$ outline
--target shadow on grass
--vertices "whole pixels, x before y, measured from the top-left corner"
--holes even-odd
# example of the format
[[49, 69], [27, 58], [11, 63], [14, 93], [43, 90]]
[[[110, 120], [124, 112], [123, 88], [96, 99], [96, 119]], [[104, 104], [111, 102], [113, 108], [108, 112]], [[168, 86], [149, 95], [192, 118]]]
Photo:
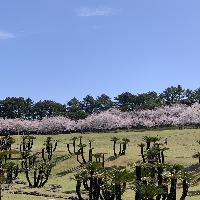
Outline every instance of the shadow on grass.
[[57, 173], [56, 175], [60, 177], [64, 176], [68, 174], [80, 171], [81, 167], [82, 169], [83, 167], [81, 164], [80, 166], [74, 167], [64, 171]]
[[70, 190], [72, 191], [66, 191], [62, 193], [69, 194], [75, 194], [77, 192], [74, 190]]
[[63, 196], [61, 195], [44, 194], [37, 191], [29, 191], [31, 192], [23, 191], [14, 191], [12, 194], [12, 195], [17, 194], [29, 195], [26, 197], [31, 196], [45, 197], [50, 198], [63, 198]]
[[[64, 176], [68, 174], [80, 171], [80, 169], [82, 169], [84, 165], [81, 165], [74, 167], [64, 171], [57, 173], [56, 175], [60, 177]], [[119, 156], [115, 157], [116, 156], [111, 156], [109, 157], [104, 161], [109, 162], [116, 160]], [[68, 157], [62, 156], [57, 160], [62, 161], [62, 159], [69, 159], [67, 158]], [[72, 155], [67, 155], [70, 156], [72, 157]]]
[[[193, 164], [185, 168], [185, 171], [191, 173], [192, 173], [193, 178], [192, 179], [191, 185], [195, 186], [199, 185], [200, 181], [200, 166], [197, 162], [197, 164]], [[198, 191], [197, 192], [198, 194]]]
[[191, 196], [189, 197], [194, 196], [199, 196], [200, 194], [200, 190], [196, 190], [194, 191], [190, 191], [188, 192], [188, 196]]
[[188, 172], [192, 172], [199, 173], [200, 171], [200, 164], [196, 163], [198, 164], [193, 164], [185, 168], [186, 171]]
[[115, 157], [116, 156], [111, 156], [107, 158], [106, 161], [108, 162], [116, 160], [118, 157], [119, 159], [119, 156]]
[[73, 156], [69, 154], [67, 155], [59, 156], [54, 158], [54, 162], [56, 163], [64, 161], [71, 158]]

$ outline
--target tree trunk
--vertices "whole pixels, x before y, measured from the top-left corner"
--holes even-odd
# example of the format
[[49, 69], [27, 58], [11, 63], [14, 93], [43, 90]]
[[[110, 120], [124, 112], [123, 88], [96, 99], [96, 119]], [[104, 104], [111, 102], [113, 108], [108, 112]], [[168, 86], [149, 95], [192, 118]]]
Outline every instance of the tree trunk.
[[173, 177], [171, 179], [171, 183], [170, 192], [167, 198], [167, 200], [176, 200], [176, 189], [177, 179]]
[[[141, 175], [142, 171], [141, 166], [136, 166], [136, 180], [138, 185], [141, 181]], [[141, 196], [139, 187], [136, 188], [135, 196], [135, 200], [140, 200]]]
[[185, 200], [186, 197], [188, 193], [188, 188], [189, 188], [188, 184], [186, 180], [183, 180], [183, 190], [182, 195], [180, 199], [181, 200]]
[[117, 156], [116, 151], [116, 142], [114, 141], [113, 147], [114, 153], [115, 158]]
[[164, 153], [165, 152], [161, 151], [162, 162], [163, 164], [165, 160], [164, 159]]
[[81, 189], [81, 184], [80, 180], [77, 180], [76, 188], [76, 192], [79, 199], [79, 200], [83, 200], [83, 197], [82, 199], [81, 194], [80, 187]]
[[[161, 166], [157, 168], [158, 172], [158, 186], [162, 186], [163, 179], [162, 181], [163, 178], [162, 175], [163, 172], [163, 168]], [[159, 194], [158, 196], [157, 194], [156, 200], [160, 200], [161, 198], [161, 194]]]
[[2, 200], [2, 188], [0, 184], [0, 200]]
[[115, 184], [115, 190], [116, 200], [122, 200], [122, 193], [120, 184]]
[[150, 141], [147, 141], [146, 143], [147, 145], [146, 150], [150, 149], [150, 143], [151, 145]]
[[73, 145], [74, 153], [76, 152], [75, 147], [76, 149], [75, 141], [73, 141]]

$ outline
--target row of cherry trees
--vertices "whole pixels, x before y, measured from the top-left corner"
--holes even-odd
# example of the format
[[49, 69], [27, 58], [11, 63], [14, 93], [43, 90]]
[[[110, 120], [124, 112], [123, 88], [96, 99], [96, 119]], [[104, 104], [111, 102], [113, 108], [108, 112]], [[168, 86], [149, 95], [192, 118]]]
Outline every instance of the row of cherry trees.
[[35, 102], [29, 98], [26, 99], [22, 97], [8, 97], [0, 101], [0, 117], [7, 119], [14, 119], [18, 118], [32, 120], [36, 119], [41, 120], [48, 117], [63, 116], [67, 117], [73, 120], [84, 119], [92, 114], [97, 113], [108, 110], [111, 108], [116, 108], [122, 111], [127, 112], [131, 112], [136, 110], [153, 109], [163, 106], [170, 105], [179, 104], [192, 105], [195, 103], [200, 103], [200, 88], [194, 89], [196, 90], [185, 89], [180, 85], [168, 87], [160, 93], [153, 91], [146, 92], [144, 93], [134, 94], [130, 92], [124, 92], [118, 95], [113, 99], [106, 94], [102, 94], [96, 98], [90, 95], [86, 95], [81, 101], [75, 97], [70, 100], [64, 104], [59, 103], [51, 100], [46, 100]]
[[177, 104], [177, 105], [161, 107], [153, 110], [143, 110], [132, 112], [123, 112], [117, 109], [110, 109], [106, 111], [91, 115], [85, 119], [77, 120], [72, 120], [68, 118], [59, 116], [55, 117], [45, 118], [41, 120], [33, 120], [11, 119], [6, 119], [0, 118], [0, 132], [19, 133], [57, 133], [81, 131], [99, 131], [123, 129], [153, 128], [166, 127], [180, 127], [187, 126], [200, 127], [200, 104], [193, 104], [192, 106], [188, 106], [181, 104]]

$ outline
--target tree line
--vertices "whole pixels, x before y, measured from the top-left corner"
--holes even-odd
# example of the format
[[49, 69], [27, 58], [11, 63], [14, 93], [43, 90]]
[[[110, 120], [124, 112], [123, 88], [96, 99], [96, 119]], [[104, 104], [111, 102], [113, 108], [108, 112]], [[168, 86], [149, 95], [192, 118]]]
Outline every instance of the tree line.
[[177, 104], [177, 103], [182, 104], [191, 105], [195, 103], [200, 103], [200, 88], [193, 90], [189, 89], [185, 89], [181, 85], [173, 86], [166, 88], [163, 92], [159, 93], [152, 91], [147, 92], [138, 94], [133, 94], [129, 92], [124, 92], [120, 94], [112, 100], [107, 94], [103, 94], [95, 98], [89, 94], [80, 101], [75, 97], [70, 100], [65, 104], [63, 104], [50, 100], [46, 100], [35, 102], [29, 98], [26, 99], [22, 97], [8, 97], [3, 100], [0, 100], [0, 117], [6, 119], [13, 119], [18, 118], [31, 120], [36, 119], [42, 120], [43, 118], [57, 116], [64, 116], [74, 120], [83, 119], [92, 114], [107, 110], [111, 108], [117, 108], [123, 111], [131, 111], [145, 109], [154, 109], [161, 106]]

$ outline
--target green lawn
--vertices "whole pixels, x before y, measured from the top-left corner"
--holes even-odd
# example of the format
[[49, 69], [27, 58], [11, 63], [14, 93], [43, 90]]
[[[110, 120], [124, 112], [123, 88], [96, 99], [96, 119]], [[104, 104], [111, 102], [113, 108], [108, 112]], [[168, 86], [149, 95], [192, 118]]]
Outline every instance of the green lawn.
[[[110, 138], [114, 136], [121, 138], [126, 137], [130, 139], [131, 141], [128, 146], [126, 155], [122, 156], [117, 159], [113, 161], [106, 162], [106, 166], [117, 165], [129, 166], [134, 163], [140, 159], [140, 150], [137, 146], [138, 143], [141, 143], [142, 137], [148, 135], [155, 136], [159, 136], [163, 138], [163, 141], [167, 136], [168, 140], [168, 147], [171, 149], [166, 152], [166, 162], [181, 164], [187, 167], [194, 165], [197, 170], [195, 177], [199, 183], [194, 186], [190, 186], [190, 192], [194, 195], [185, 199], [191, 200], [195, 200], [200, 199], [200, 196], [194, 194], [200, 192], [200, 168], [197, 164], [198, 160], [191, 158], [195, 151], [200, 150], [200, 146], [195, 142], [198, 138], [200, 141], [200, 129], [185, 129], [183, 130], [169, 130], [155, 131], [129, 132], [107, 133], [92, 133], [83, 135], [83, 142], [88, 143], [88, 139], [94, 139], [95, 141], [93, 144], [94, 152], [105, 152], [107, 158], [113, 155], [112, 144]], [[74, 173], [79, 170], [72, 171], [68, 170], [74, 168], [80, 165], [76, 161], [75, 157], [67, 158], [68, 153], [67, 150], [66, 143], [68, 143], [71, 137], [75, 136], [79, 136], [81, 134], [70, 134], [64, 135], [60, 135], [52, 136], [55, 140], [58, 139], [58, 146], [56, 150], [56, 156], [62, 158], [62, 162], [61, 160], [52, 171], [52, 175], [47, 183], [44, 188], [38, 189], [29, 189], [27, 185], [23, 183], [10, 185], [8, 190], [3, 191], [3, 200], [18, 199], [22, 200], [25, 199], [37, 200], [44, 199], [63, 199], [70, 196], [76, 196], [75, 191], [75, 181], [71, 179], [74, 175]], [[43, 145], [46, 136], [42, 135], [37, 135], [34, 144], [33, 151], [40, 151]], [[51, 184], [61, 185], [61, 188], [56, 192], [52, 192], [48, 191]], [[125, 195], [124, 199], [131, 200], [134, 194], [132, 190], [128, 190]], [[31, 195], [24, 195], [35, 191], [42, 195], [38, 197]], [[18, 147], [21, 139], [15, 135], [16, 141], [15, 147]], [[19, 180], [25, 182], [26, 180], [23, 174], [20, 173]], [[26, 194], [9, 194], [14, 192], [19, 193], [20, 191]], [[181, 193], [181, 190], [177, 192], [179, 197]]]

